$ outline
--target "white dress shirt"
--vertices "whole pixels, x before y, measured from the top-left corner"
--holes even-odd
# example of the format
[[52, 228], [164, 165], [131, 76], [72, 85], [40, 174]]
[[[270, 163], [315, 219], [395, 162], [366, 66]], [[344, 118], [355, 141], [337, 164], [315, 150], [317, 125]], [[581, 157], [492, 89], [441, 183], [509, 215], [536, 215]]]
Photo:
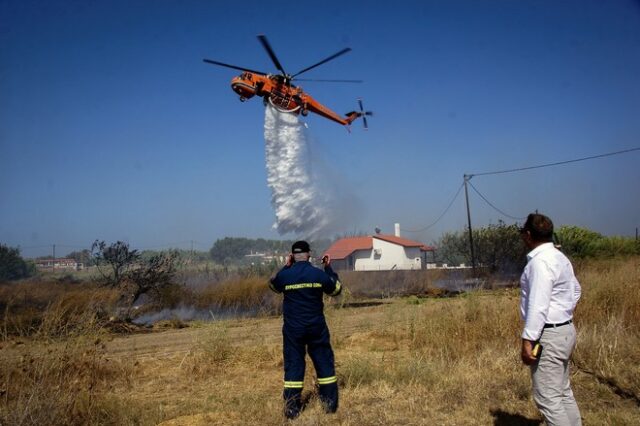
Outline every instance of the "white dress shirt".
[[536, 342], [540, 337], [545, 324], [560, 324], [572, 319], [574, 309], [581, 295], [581, 287], [575, 276], [570, 260], [550, 242], [541, 244], [527, 254], [528, 261], [520, 280], [521, 287], [520, 308], [521, 315], [525, 323], [522, 338]]

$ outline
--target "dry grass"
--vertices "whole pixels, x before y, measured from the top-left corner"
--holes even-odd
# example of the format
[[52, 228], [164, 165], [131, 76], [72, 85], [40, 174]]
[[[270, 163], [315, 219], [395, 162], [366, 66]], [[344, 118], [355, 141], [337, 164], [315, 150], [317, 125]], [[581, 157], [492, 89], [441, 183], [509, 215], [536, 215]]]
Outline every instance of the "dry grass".
[[580, 331], [580, 337], [574, 358], [575, 363], [583, 369], [593, 374], [601, 380], [608, 382], [623, 393], [634, 395], [640, 401], [640, 334], [640, 296], [638, 292], [640, 285], [640, 260], [636, 258], [625, 260], [616, 259], [592, 262], [579, 271], [584, 294], [577, 313], [577, 326]]
[[[117, 339], [119, 349], [128, 344], [126, 351], [116, 353], [104, 347], [98, 330], [81, 337], [68, 337], [53, 343], [38, 338], [17, 346], [6, 342], [0, 352], [2, 377], [0, 407], [0, 424], [52, 424], [162, 424], [166, 426], [220, 424], [281, 425], [282, 359], [278, 317], [238, 321], [223, 321], [194, 328], [143, 336], [169, 347], [169, 337], [191, 332], [193, 336], [163, 356], [140, 350], [142, 338]], [[531, 399], [529, 371], [519, 362], [520, 321], [517, 315], [518, 289], [477, 293], [449, 299], [395, 298], [382, 305], [341, 309], [338, 303], [326, 309], [336, 356], [342, 404], [336, 415], [325, 415], [311, 392], [308, 407], [294, 425], [420, 425], [535, 424], [541, 419]], [[580, 264], [577, 269], [584, 291], [576, 316], [579, 337], [572, 382], [585, 425], [640, 425], [639, 401], [640, 389], [639, 368], [640, 323], [639, 258], [622, 260], [596, 261]], [[252, 290], [263, 289], [264, 280], [220, 292], [248, 298]], [[304, 391], [313, 391], [313, 369], [308, 367]]]
[[72, 284], [53, 281], [26, 281], [17, 283], [0, 285], [0, 308], [2, 319], [0, 334], [1, 340], [6, 341], [16, 336], [37, 336], [41, 338], [48, 338], [75, 335], [89, 334], [98, 322], [104, 322], [113, 310], [117, 299], [117, 294], [114, 290], [98, 287], [92, 284]]
[[254, 277], [244, 278], [234, 278], [220, 283], [216, 283], [205, 287], [194, 295], [194, 305], [201, 309], [207, 309], [213, 307], [219, 309], [245, 311], [254, 310], [258, 313], [277, 313], [280, 300], [268, 289], [266, 277]]
[[24, 350], [5, 350], [5, 355], [12, 354], [4, 359], [0, 367], [0, 377], [2, 400], [0, 407], [0, 420], [1, 424], [23, 425], [111, 423], [121, 415], [120, 411], [110, 409], [116, 397], [109, 393], [120, 383], [126, 384], [134, 367], [127, 361], [110, 359], [105, 355], [103, 341], [95, 334], [91, 336], [68, 338], [64, 342], [42, 343], [30, 348], [30, 343], [24, 343]]

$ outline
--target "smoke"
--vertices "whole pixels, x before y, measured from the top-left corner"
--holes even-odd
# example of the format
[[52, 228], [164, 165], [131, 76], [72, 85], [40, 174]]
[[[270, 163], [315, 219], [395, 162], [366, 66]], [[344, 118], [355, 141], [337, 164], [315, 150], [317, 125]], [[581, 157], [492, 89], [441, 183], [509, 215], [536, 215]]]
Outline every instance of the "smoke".
[[171, 309], [166, 308], [159, 311], [148, 313], [140, 316], [134, 319], [133, 323], [141, 325], [152, 325], [159, 321], [175, 319], [182, 321], [192, 321], [197, 320], [206, 321], [210, 321], [251, 317], [256, 317], [259, 312], [259, 307], [241, 308], [234, 307], [230, 308], [222, 308], [213, 306], [208, 309], [199, 309], [192, 306], [182, 306], [177, 308]]
[[354, 196], [345, 189], [345, 185], [336, 179], [337, 173], [326, 165], [319, 154], [314, 151], [311, 140], [298, 116], [294, 114], [280, 112], [269, 104], [265, 109], [265, 126], [264, 130], [266, 157], [267, 183], [272, 193], [271, 201], [275, 211], [276, 221], [273, 226], [281, 234], [292, 233], [313, 239], [323, 237], [349, 228], [359, 209], [359, 204]]

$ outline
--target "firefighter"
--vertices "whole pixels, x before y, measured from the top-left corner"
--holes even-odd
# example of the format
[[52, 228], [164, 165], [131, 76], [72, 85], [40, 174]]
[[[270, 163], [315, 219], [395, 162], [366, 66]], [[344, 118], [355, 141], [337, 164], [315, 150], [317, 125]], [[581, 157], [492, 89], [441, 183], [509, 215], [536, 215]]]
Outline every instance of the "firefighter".
[[287, 418], [292, 419], [297, 417], [302, 409], [301, 396], [305, 372], [305, 352], [308, 352], [316, 370], [319, 396], [326, 413], [335, 413], [338, 407], [338, 389], [334, 363], [334, 356], [330, 342], [330, 336], [323, 312], [323, 294], [335, 296], [341, 293], [341, 284], [337, 274], [331, 269], [329, 256], [323, 256], [324, 272], [310, 264], [310, 245], [305, 241], [297, 241], [292, 246], [292, 252], [288, 257], [287, 263], [270, 281], [270, 288], [275, 292], [284, 294], [283, 309], [283, 320], [284, 391], [283, 396], [285, 401], [284, 412]]

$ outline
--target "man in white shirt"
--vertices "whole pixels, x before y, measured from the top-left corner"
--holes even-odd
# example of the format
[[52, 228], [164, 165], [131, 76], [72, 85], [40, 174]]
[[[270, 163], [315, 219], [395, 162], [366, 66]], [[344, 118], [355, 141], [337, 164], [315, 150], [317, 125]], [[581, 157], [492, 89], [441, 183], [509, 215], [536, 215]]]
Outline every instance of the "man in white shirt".
[[555, 247], [552, 241], [553, 235], [553, 223], [547, 216], [537, 214], [530, 214], [521, 230], [522, 239], [530, 251], [527, 256], [528, 262], [521, 277], [520, 313], [525, 323], [522, 335], [522, 361], [531, 368], [534, 401], [544, 416], [548, 425], [581, 425], [580, 413], [570, 386], [569, 375], [569, 361], [576, 343], [576, 332], [573, 322], [573, 312], [581, 294], [581, 288], [575, 276], [569, 259]]

